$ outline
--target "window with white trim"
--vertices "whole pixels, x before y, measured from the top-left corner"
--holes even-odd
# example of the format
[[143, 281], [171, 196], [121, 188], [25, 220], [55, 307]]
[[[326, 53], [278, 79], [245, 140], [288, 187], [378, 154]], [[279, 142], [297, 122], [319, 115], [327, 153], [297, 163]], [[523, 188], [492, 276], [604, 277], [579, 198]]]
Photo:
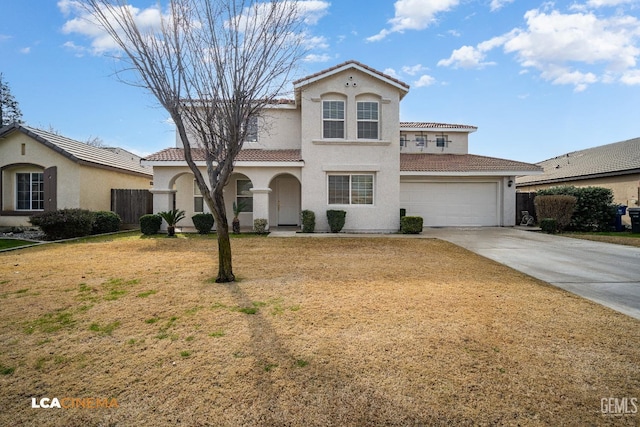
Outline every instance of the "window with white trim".
[[44, 210], [44, 173], [16, 173], [16, 210]]
[[199, 188], [195, 179], [194, 180], [194, 212], [196, 213], [200, 213], [204, 212], [204, 201], [203, 196]]
[[448, 142], [449, 142], [447, 136], [448, 135], [437, 135], [436, 138], [436, 147], [440, 147], [442, 148], [446, 147]]
[[337, 138], [341, 139], [345, 137], [345, 105], [344, 101], [323, 101], [323, 138], [328, 139], [333, 138]]
[[343, 175], [328, 175], [328, 204], [333, 205], [373, 205], [374, 178], [372, 174], [345, 174]]
[[248, 121], [246, 134], [245, 139], [246, 142], [258, 142], [258, 116], [251, 116]]
[[247, 179], [238, 179], [236, 182], [236, 201], [237, 205], [240, 209], [240, 212], [253, 212], [253, 194], [251, 190], [253, 186], [251, 181]]
[[357, 139], [378, 139], [379, 130], [378, 121], [379, 123], [378, 102], [357, 102]]

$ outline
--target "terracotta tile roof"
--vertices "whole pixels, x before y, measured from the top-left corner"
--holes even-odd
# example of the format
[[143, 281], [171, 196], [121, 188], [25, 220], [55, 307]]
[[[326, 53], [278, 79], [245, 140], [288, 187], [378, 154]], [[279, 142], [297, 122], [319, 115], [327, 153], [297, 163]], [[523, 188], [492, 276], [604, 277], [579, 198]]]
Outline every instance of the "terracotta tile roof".
[[401, 172], [485, 172], [508, 171], [528, 173], [540, 171], [539, 167], [535, 165], [527, 163], [503, 159], [468, 154], [464, 155], [460, 154], [416, 154], [402, 153], [400, 156], [400, 168]]
[[358, 61], [353, 60], [349, 60], [342, 63], [318, 72], [294, 81], [293, 84], [296, 85], [307, 80], [313, 79], [320, 76], [331, 72], [344, 67], [351, 64], [356, 65], [372, 73], [394, 82], [403, 87], [407, 90], [411, 87], [407, 84], [391, 76], [381, 72]]
[[77, 163], [82, 163], [88, 166], [116, 169], [129, 173], [152, 176], [152, 172], [150, 168], [143, 167], [135, 156], [126, 155], [115, 152], [113, 148], [100, 148], [53, 133], [27, 126], [12, 124], [0, 129], [0, 136], [4, 136], [16, 131], [21, 132], [71, 160]]
[[[276, 162], [295, 162], [302, 161], [300, 150], [291, 149], [287, 150], [272, 150], [250, 149], [243, 149], [237, 157], [235, 161], [253, 161]], [[170, 161], [181, 162], [185, 161], [184, 154], [184, 149], [178, 148], [168, 148], [148, 156], [143, 160], [150, 161]], [[204, 149], [192, 149], [192, 155], [195, 161], [205, 161]]]
[[401, 131], [405, 129], [428, 129], [432, 128], [439, 129], [452, 129], [473, 130], [477, 130], [476, 126], [457, 124], [436, 123], [432, 122], [400, 122], [400, 127]]
[[628, 140], [564, 154], [538, 163], [544, 170], [543, 175], [524, 176], [517, 179], [517, 185], [559, 182], [575, 179], [584, 179], [595, 176], [609, 176], [640, 172], [640, 138]]

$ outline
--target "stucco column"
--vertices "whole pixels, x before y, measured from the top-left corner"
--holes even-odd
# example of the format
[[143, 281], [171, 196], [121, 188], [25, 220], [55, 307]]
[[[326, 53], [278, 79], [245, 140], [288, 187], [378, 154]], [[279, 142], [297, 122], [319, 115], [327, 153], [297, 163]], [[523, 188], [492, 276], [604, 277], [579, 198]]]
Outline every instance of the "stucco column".
[[[272, 188], [253, 188], [250, 190], [253, 194], [253, 220], [261, 218], [269, 220], [269, 196], [272, 191]], [[270, 223], [267, 224], [267, 229], [271, 228], [270, 227]], [[253, 226], [253, 223], [250, 225]]]

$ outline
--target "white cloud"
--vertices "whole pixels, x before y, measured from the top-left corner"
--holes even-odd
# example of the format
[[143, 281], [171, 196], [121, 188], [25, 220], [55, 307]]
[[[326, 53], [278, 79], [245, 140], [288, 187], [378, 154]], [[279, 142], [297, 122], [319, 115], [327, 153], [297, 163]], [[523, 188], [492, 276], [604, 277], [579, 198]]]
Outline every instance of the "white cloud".
[[513, 3], [514, 0], [492, 0], [490, 4], [490, 10], [492, 11], [496, 11], [500, 9], [506, 5], [506, 4]]
[[29, 54], [31, 51], [31, 47], [26, 47], [21, 49], [20, 48], [20, 53], [25, 54]]
[[636, 0], [589, 0], [586, 5], [590, 7], [596, 7], [594, 8], [602, 7], [606, 7], [617, 6], [625, 4], [630, 4], [638, 1]]
[[[640, 21], [635, 17], [618, 14], [610, 17], [600, 17], [593, 14], [584, 12], [565, 14], [555, 10], [542, 11], [538, 9], [525, 12], [526, 29], [517, 28], [503, 35], [480, 43], [476, 46], [464, 46], [453, 51], [450, 57], [439, 61], [437, 65], [465, 68], [480, 68], [493, 63], [485, 61], [487, 52], [501, 46], [505, 53], [513, 54], [523, 68], [538, 70], [542, 78], [555, 84], [573, 85], [576, 91], [582, 91], [589, 85], [599, 81], [604, 82], [618, 80], [627, 84], [634, 81], [634, 74], [628, 71], [635, 69], [640, 52]], [[608, 0], [612, 3], [616, 0]]]
[[418, 88], [433, 85], [436, 81], [437, 80], [433, 77], [428, 75], [422, 75], [418, 80], [414, 82], [414, 86]]
[[435, 22], [437, 14], [448, 11], [455, 7], [459, 4], [459, 0], [397, 0], [394, 5], [395, 11], [395, 16], [387, 22], [391, 25], [391, 29], [383, 29], [377, 34], [367, 38], [367, 41], [373, 42], [382, 40], [390, 34], [397, 32], [401, 33], [407, 30], [423, 30]]
[[621, 78], [620, 76], [620, 81], [625, 84], [630, 85], [640, 85], [640, 69], [632, 69], [634, 70], [630, 70], [623, 72]]
[[402, 71], [406, 74], [413, 76], [418, 74], [423, 71], [427, 70], [428, 69], [420, 64], [416, 64], [418, 65], [410, 66], [406, 66], [402, 67]]
[[304, 57], [303, 61], [306, 62], [318, 63], [327, 62], [331, 60], [332, 58], [330, 55], [326, 54], [308, 54], [308, 55]]
[[397, 79], [400, 79], [400, 77], [396, 70], [392, 68], [388, 68], [384, 69], [383, 73]]

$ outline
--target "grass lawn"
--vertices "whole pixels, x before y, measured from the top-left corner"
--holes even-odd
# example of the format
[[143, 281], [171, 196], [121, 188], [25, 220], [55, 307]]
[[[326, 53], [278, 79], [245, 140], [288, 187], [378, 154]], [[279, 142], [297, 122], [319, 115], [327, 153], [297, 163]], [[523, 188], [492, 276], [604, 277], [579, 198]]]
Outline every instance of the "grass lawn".
[[[615, 417], [601, 413], [601, 398], [640, 398], [640, 322], [514, 271], [448, 243], [433, 239], [375, 238], [248, 238], [232, 240], [237, 284], [214, 284], [215, 242], [209, 238], [141, 238], [136, 234], [25, 249], [0, 255], [0, 425], [112, 426], [230, 426], [525, 425], [638, 425], [640, 414]], [[31, 398], [58, 398], [67, 406], [76, 399], [94, 398], [118, 407], [105, 408], [31, 409]]]
[[0, 238], [0, 250], [1, 250], [18, 247], [28, 245], [33, 245], [34, 243], [35, 242], [16, 239], [6, 239]]
[[604, 242], [609, 243], [640, 247], [640, 233], [622, 232], [595, 232], [589, 233], [569, 232], [563, 234], [563, 236]]

